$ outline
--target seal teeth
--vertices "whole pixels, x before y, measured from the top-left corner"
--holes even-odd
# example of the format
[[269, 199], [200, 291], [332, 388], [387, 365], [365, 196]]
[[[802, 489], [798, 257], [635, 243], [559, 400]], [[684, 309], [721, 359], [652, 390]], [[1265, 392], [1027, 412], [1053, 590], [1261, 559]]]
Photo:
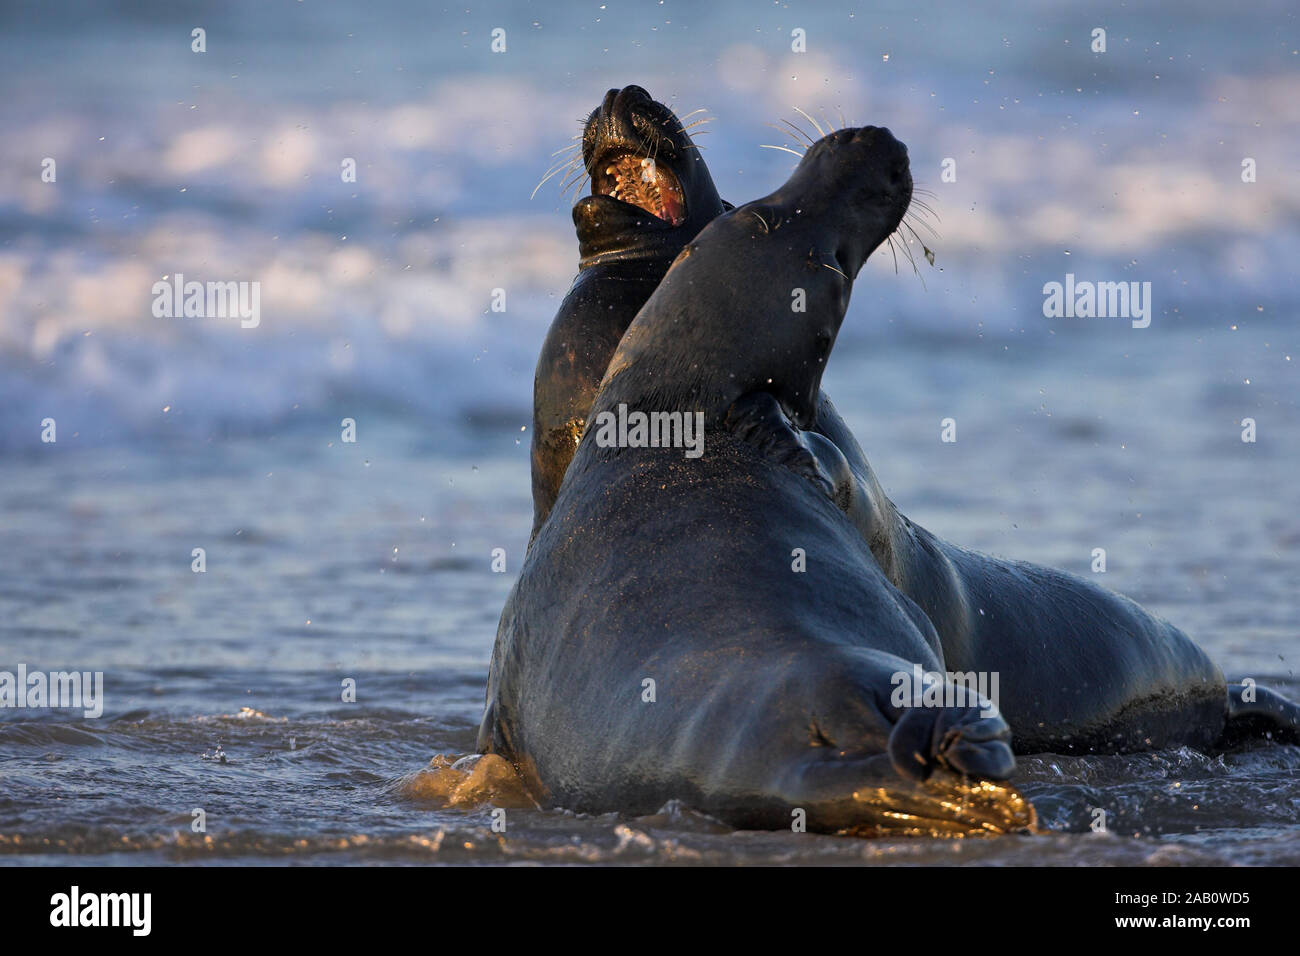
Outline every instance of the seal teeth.
[[628, 152], [609, 160], [604, 168], [604, 175], [608, 178], [600, 191], [620, 201], [637, 206], [660, 219], [677, 224], [684, 218], [680, 186], [670, 169], [660, 170], [654, 157], [636, 155]]

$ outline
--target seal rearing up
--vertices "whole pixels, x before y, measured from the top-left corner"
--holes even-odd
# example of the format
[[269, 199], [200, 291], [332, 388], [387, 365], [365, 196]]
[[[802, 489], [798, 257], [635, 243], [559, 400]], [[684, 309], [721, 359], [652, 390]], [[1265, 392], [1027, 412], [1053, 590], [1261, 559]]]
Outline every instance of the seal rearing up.
[[[708, 439], [703, 457], [690, 460], [679, 449], [602, 447], [588, 427], [504, 609], [494, 650], [479, 748], [510, 758], [542, 802], [585, 811], [650, 811], [678, 797], [737, 826], [781, 827], [802, 811], [811, 830], [995, 833], [1032, 826], [1033, 810], [1010, 788], [996, 784], [1014, 769], [1006, 724], [984, 699], [957, 693], [955, 706], [901, 707], [892, 698], [897, 673], [944, 670], [939, 636], [921, 610], [886, 579], [856, 527], [848, 520], [814, 454], [821, 437], [787, 446], [763, 439], [772, 415], [806, 426], [816, 417], [821, 376], [847, 306], [851, 283], [868, 255], [895, 229], [911, 197], [906, 150], [887, 130], [869, 127], [836, 132], [811, 147], [788, 182], [770, 196], [719, 216], [683, 251], [628, 329], [608, 367], [589, 417], [623, 406], [645, 412], [703, 412]], [[795, 548], [826, 573], [802, 574], [790, 561]], [[803, 313], [790, 307], [797, 290], [808, 307]]]
[[609, 360], [625, 330], [686, 243], [730, 205], [722, 201], [698, 149], [672, 110], [654, 100], [639, 86], [610, 91], [584, 125], [581, 160], [592, 179], [593, 193], [575, 204], [572, 214], [580, 245], [580, 269], [544, 341], [535, 373], [531, 464], [534, 507], [533, 537], [549, 514]]

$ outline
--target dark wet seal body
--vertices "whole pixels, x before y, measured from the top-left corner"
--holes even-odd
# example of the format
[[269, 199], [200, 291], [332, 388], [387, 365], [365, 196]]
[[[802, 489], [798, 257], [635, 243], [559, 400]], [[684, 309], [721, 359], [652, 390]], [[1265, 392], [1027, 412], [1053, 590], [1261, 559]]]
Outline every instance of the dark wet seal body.
[[[738, 407], [732, 423], [766, 448], [768, 458], [802, 460], [805, 476], [831, 485], [832, 496], [857, 527], [887, 579], [922, 609], [938, 633], [949, 672], [998, 674], [1001, 709], [1013, 727], [1016, 752], [1130, 752], [1184, 744], [1208, 749], [1265, 733], [1281, 740], [1300, 740], [1300, 708], [1268, 689], [1229, 685], [1213, 662], [1183, 633], [1126, 598], [1085, 579], [1056, 570], [979, 554], [945, 542], [900, 513], [884, 492], [856, 439], [824, 393], [818, 395], [815, 414], [800, 426], [762, 400]], [[691, 158], [678, 177], [687, 220], [676, 226], [599, 192], [619, 192], [652, 206], [651, 196], [619, 187], [620, 175], [640, 162], [627, 157], [652, 149], [648, 136], [635, 146], [627, 117], [654, 110], [638, 127], [673, 129], [675, 118], [636, 87], [611, 92], [586, 125], [584, 154], [601, 160], [596, 192], [574, 210], [582, 246], [582, 272], [555, 320], [537, 368], [533, 457], [535, 534], [548, 514], [589, 413], [598, 383], [624, 331], [681, 248], [723, 208], [700, 154], [674, 133], [679, 155]], [[670, 203], [654, 209], [672, 219], [682, 209]]]
[[582, 160], [592, 178], [593, 194], [574, 205], [573, 217], [580, 244], [580, 271], [549, 329], [537, 365], [534, 386], [534, 415], [531, 459], [534, 506], [534, 536], [549, 512], [583, 430], [601, 378], [624, 332], [686, 243], [726, 208], [693, 141], [674, 113], [639, 87], [611, 90], [583, 127]]
[[[924, 612], [886, 579], [860, 532], [833, 498], [833, 484], [807, 447], [773, 447], [763, 437], [772, 408], [802, 428], [818, 415], [821, 376], [862, 261], [895, 229], [912, 193], [905, 150], [885, 129], [837, 131], [810, 149], [789, 181], [769, 197], [719, 216], [686, 248], [627, 330], [600, 385], [590, 416], [618, 408], [705, 414], [704, 456], [690, 460], [677, 448], [606, 448], [588, 428], [565, 476], [549, 518], [541, 525], [501, 618], [478, 747], [510, 758], [545, 803], [585, 811], [649, 812], [677, 797], [736, 826], [786, 828], [801, 810], [811, 830], [865, 833], [992, 833], [1032, 827], [1033, 808], [1002, 782], [1014, 767], [1007, 724], [979, 696], [954, 693], [952, 706], [900, 707], [892, 700], [893, 676], [917, 664], [943, 670], [943, 646]], [[808, 554], [810, 573], [794, 572], [790, 552], [797, 546]], [[792, 288], [806, 291], [807, 313], [790, 310]]]
[[1181, 630], [1131, 600], [1088, 580], [1059, 570], [982, 554], [948, 543], [902, 515], [884, 493], [856, 441], [832, 409], [822, 406], [814, 426], [819, 432], [804, 432], [787, 419], [770, 422], [765, 440], [771, 445], [807, 445], [833, 489], [832, 496], [859, 530], [887, 579], [920, 607], [937, 630], [948, 672], [999, 675], [999, 707], [1012, 728], [1016, 753], [1125, 753], [1187, 745], [1203, 750], [1215, 750], [1254, 736], [1300, 743], [1300, 707], [1268, 689], [1227, 683], [1218, 666]]

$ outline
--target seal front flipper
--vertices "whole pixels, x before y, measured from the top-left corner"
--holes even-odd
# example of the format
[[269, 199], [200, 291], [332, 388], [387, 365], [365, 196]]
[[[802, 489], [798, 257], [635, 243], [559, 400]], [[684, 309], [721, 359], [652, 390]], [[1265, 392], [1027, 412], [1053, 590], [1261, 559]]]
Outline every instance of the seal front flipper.
[[[969, 704], [944, 707], [908, 707], [894, 728], [888, 741], [888, 753], [896, 770], [917, 780], [925, 780], [937, 768], [942, 767], [957, 773], [1000, 780], [1008, 778], [1014, 770], [1015, 760], [1010, 746], [1011, 732], [1006, 722], [988, 701], [975, 695]], [[962, 693], [965, 688], [947, 687], [944, 689]]]
[[1232, 745], [1253, 737], [1271, 736], [1275, 740], [1286, 743], [1300, 744], [1300, 706], [1272, 690], [1252, 684], [1228, 684], [1228, 720], [1221, 739], [1222, 745]]
[[[1009, 727], [989, 702], [961, 687], [945, 683], [943, 689], [956, 706], [896, 706], [891, 697], [890, 672], [907, 673], [906, 663], [872, 656], [874, 662], [842, 661], [843, 670], [819, 687], [810, 732], [812, 748], [794, 757], [781, 772], [777, 789], [785, 806], [804, 809], [810, 829], [848, 831], [861, 836], [903, 832], [921, 835], [1000, 833], [1034, 830], [1036, 821], [1033, 807], [1012, 787], [1001, 783], [1015, 770]], [[882, 730], [885, 736], [885, 753], [879, 752]]]

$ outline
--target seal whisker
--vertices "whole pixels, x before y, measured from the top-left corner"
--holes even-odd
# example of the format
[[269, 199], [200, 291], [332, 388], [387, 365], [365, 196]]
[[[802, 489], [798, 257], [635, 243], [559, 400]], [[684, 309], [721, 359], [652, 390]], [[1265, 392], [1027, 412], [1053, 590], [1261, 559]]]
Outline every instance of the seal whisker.
[[530, 200], [534, 198], [542, 186], [549, 180], [555, 176], [573, 169], [574, 163], [579, 157], [575, 157], [574, 159], [558, 165], [554, 168], [548, 171], [539, 182], [530, 195]]
[[903, 239], [902, 246], [904, 253], [912, 267], [914, 274], [921, 280], [923, 288], [925, 288], [925, 281], [919, 270], [916, 263], [914, 254], [910, 247], [908, 240], [900, 233], [896, 233]]
[[765, 148], [784, 151], [801, 158], [803, 154], [795, 150], [786, 147], [766, 144], [760, 144], [760, 148]]
[[921, 278], [924, 288], [924, 278], [922, 277], [916, 264], [914, 253], [911, 249], [907, 239], [901, 233], [897, 233], [900, 237], [903, 252], [913, 270], [914, 274]]
[[936, 224], [941, 223], [941, 218], [937, 212], [926, 202], [913, 196], [906, 213], [913, 216], [916, 221], [929, 225], [928, 219], [933, 219]]
[[567, 192], [574, 182], [579, 181], [587, 175], [585, 168], [581, 172], [577, 172], [568, 180], [562, 184], [561, 189], [562, 194]]
[[[913, 221], [909, 220], [905, 217], [901, 224], [904, 227], [908, 229], [916, 240], [924, 246], [926, 242], [917, 232]], [[936, 239], [941, 238], [933, 230], [929, 230], [932, 234], [932, 238]], [[921, 225], [924, 226], [923, 222]]]
[[582, 163], [582, 156], [576, 156], [566, 157], [556, 161], [547, 171], [546, 176], [548, 177], [562, 171], [572, 170], [578, 168]]
[[560, 156], [559, 158], [555, 158], [558, 154], [552, 154], [552, 164], [548, 170], [581, 161], [581, 155]]
[[911, 208], [907, 211], [914, 216], [918, 222], [925, 222], [928, 226], [927, 217], [934, 219], [937, 224], [940, 220], [938, 214], [928, 206], [914, 200]]
[[896, 231], [896, 235], [900, 238], [903, 251], [911, 264], [915, 272], [919, 275], [916, 268], [914, 253], [910, 248], [910, 243], [906, 236], [900, 231]]
[[[933, 265], [934, 251], [929, 248], [927, 240], [919, 235], [912, 223], [906, 221], [900, 224], [908, 229], [917, 242], [921, 243], [925, 251], [927, 260]], [[932, 235], [930, 240], [937, 242], [942, 238], [931, 230]]]
[[582, 190], [589, 178], [589, 177], [585, 172], [581, 179], [577, 183], [574, 189], [574, 198], [575, 200]]
[[535, 188], [532, 194], [534, 196], [539, 188], [548, 180], [558, 174], [572, 168], [572, 162], [563, 162], [550, 167], [545, 173]]
[[910, 223], [903, 221], [899, 226], [907, 229], [922, 247], [924, 256], [929, 264], [933, 267], [935, 260], [935, 253], [917, 233]]
[[708, 117], [703, 117], [689, 124], [682, 126], [682, 130], [684, 131], [711, 123], [716, 119], [716, 117], [706, 116]]
[[826, 268], [829, 269], [839, 275], [847, 281], [850, 281], [847, 275], [840, 270], [822, 261], [821, 265]]
[[905, 213], [903, 219], [915, 225], [925, 229], [937, 240], [940, 236], [938, 230], [929, 222], [925, 219], [922, 211], [915, 211], [910, 208]]
[[941, 241], [942, 237], [938, 230], [929, 223], [918, 217], [913, 215], [909, 212], [903, 218], [902, 224], [906, 224], [908, 228], [913, 230], [914, 235], [919, 239], [922, 239], [916, 231], [918, 227], [926, 231], [930, 238], [937, 242]]
[[786, 144], [781, 146], [769, 146], [766, 148], [777, 148], [789, 151], [802, 158], [808, 149], [801, 140], [795, 139], [792, 145], [798, 149], [792, 149], [789, 144], [790, 140], [786, 131], [774, 126], [767, 124], [784, 135], [787, 135]]
[[935, 216], [936, 219], [940, 218], [928, 201], [924, 199], [919, 198], [914, 190], [910, 205], [918, 208], [930, 214]]
[[798, 106], [792, 107], [808, 120], [818, 132], [819, 136], [824, 137], [826, 134], [816, 120], [814, 119], [801, 109]]
[[[796, 133], [801, 140], [805, 141], [810, 148], [814, 142], [812, 137], [796, 125], [785, 119], [779, 120]], [[779, 127], [772, 127], [781, 131]]]

